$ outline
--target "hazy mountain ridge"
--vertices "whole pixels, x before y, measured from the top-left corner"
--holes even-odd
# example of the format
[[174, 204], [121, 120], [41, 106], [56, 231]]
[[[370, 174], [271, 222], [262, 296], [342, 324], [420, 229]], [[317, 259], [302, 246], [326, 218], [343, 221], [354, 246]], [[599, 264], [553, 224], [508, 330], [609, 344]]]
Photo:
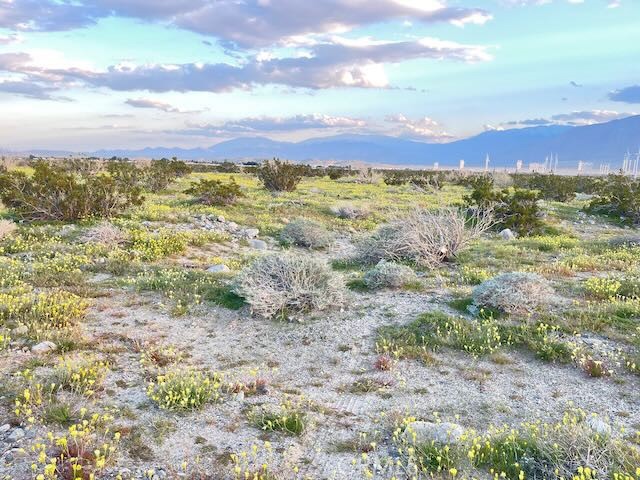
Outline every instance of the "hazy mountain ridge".
[[[436, 161], [442, 166], [457, 165], [460, 159], [464, 159], [467, 166], [481, 166], [488, 153], [493, 167], [512, 167], [518, 159], [527, 164], [533, 162], [544, 162], [545, 156], [551, 154], [558, 155], [560, 167], [576, 167], [578, 160], [596, 165], [609, 162], [614, 169], [619, 165], [626, 151], [636, 152], [640, 146], [640, 115], [589, 126], [541, 126], [519, 129], [488, 131], [472, 137], [447, 143], [427, 143], [404, 138], [378, 135], [352, 135], [348, 134], [314, 138], [298, 142], [283, 142], [261, 137], [238, 138], [222, 142], [207, 148], [184, 149], [180, 148], [151, 147], [138, 150], [101, 150], [89, 154], [101, 157], [150, 157], [155, 158], [176, 156], [183, 159], [202, 160], [222, 160], [259, 159], [279, 157], [295, 161], [335, 161], [339, 162], [358, 161], [380, 164], [430, 166]], [[37, 154], [47, 153], [41, 150]]]

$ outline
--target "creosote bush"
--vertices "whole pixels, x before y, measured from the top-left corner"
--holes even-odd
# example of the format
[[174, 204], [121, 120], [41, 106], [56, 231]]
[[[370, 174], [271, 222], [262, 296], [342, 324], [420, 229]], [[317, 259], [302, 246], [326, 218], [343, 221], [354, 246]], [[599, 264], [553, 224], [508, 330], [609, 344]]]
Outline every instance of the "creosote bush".
[[368, 263], [376, 263], [381, 260], [402, 261], [412, 262], [420, 266], [431, 267], [453, 258], [472, 241], [476, 239], [493, 225], [490, 211], [475, 211], [469, 216], [459, 209], [448, 208], [434, 211], [418, 208], [405, 217], [382, 226], [369, 237], [360, 243], [357, 253], [359, 260]]
[[[136, 167], [127, 163], [117, 162], [107, 164], [106, 169], [99, 169], [97, 165], [90, 163], [91, 168], [73, 168], [64, 164], [56, 164], [43, 161], [37, 161], [32, 164], [33, 173], [29, 175], [20, 170], [0, 171], [0, 199], [18, 217], [29, 220], [55, 220], [72, 221], [95, 217], [110, 217], [120, 213], [130, 206], [139, 205], [143, 202], [142, 190], [137, 181], [134, 173]], [[97, 174], [93, 167], [99, 170]]]
[[334, 240], [333, 234], [325, 229], [324, 226], [314, 221], [300, 218], [302, 219], [296, 219], [288, 223], [283, 229], [280, 235], [281, 241], [286, 244], [315, 249], [325, 248], [331, 245]]
[[287, 192], [294, 191], [302, 178], [302, 171], [300, 166], [274, 158], [273, 160], [263, 162], [261, 166], [257, 168], [257, 176], [267, 190], [275, 192]]
[[145, 189], [152, 192], [156, 193], [165, 189], [175, 180], [186, 175], [192, 171], [186, 163], [175, 158], [169, 159], [164, 158], [159, 160], [153, 160], [148, 167], [143, 170], [143, 177]]
[[548, 281], [539, 275], [533, 273], [513, 272], [499, 275], [478, 285], [473, 291], [473, 301], [479, 307], [486, 307], [510, 314], [523, 314], [530, 313], [542, 306], [553, 302], [554, 296], [554, 290]]
[[244, 298], [254, 313], [269, 318], [278, 316], [285, 318], [291, 314], [319, 310], [325, 310], [343, 305], [346, 301], [346, 289], [342, 278], [331, 270], [326, 261], [309, 255], [293, 254], [276, 254], [259, 258], [241, 272], [235, 287], [236, 293]]
[[628, 176], [619, 174], [620, 175], [610, 175], [598, 183], [596, 187], [596, 196], [587, 207], [587, 211], [594, 213], [599, 213], [621, 217], [636, 225], [640, 220], [640, 180], [632, 178]]
[[417, 282], [418, 278], [414, 271], [408, 266], [392, 262], [381, 260], [374, 268], [366, 272], [363, 278], [364, 283], [369, 289], [388, 288], [400, 288]]
[[191, 187], [184, 192], [195, 196], [198, 202], [207, 205], [221, 206], [234, 204], [238, 198], [245, 196], [240, 187], [232, 176], [226, 184], [220, 180], [209, 180], [203, 179], [196, 183], [192, 183]]

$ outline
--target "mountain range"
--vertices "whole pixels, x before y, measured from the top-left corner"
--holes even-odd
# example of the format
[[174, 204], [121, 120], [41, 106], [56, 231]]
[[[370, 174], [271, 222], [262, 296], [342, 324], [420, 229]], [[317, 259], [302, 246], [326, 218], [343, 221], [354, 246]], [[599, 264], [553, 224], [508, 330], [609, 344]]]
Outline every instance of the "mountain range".
[[[398, 137], [375, 135], [357, 135], [347, 134], [314, 138], [298, 142], [282, 142], [260, 137], [244, 137], [221, 142], [210, 147], [189, 149], [156, 147], [137, 150], [100, 150], [90, 154], [101, 157], [158, 158], [175, 156], [182, 159], [195, 160], [245, 160], [277, 157], [300, 162], [364, 162], [373, 164], [428, 167], [438, 162], [440, 166], [457, 166], [460, 159], [464, 159], [467, 167], [483, 167], [486, 156], [490, 155], [490, 167], [513, 167], [519, 159], [526, 165], [532, 163], [543, 163], [547, 155], [558, 156], [560, 168], [575, 169], [580, 160], [597, 169], [600, 164], [610, 164], [612, 170], [619, 168], [626, 151], [636, 153], [640, 147], [640, 115], [603, 123], [585, 126], [550, 125], [516, 129], [487, 131], [472, 137], [447, 143], [429, 143]], [[33, 154], [51, 154], [51, 152], [40, 151]], [[59, 155], [65, 152], [54, 152]]]

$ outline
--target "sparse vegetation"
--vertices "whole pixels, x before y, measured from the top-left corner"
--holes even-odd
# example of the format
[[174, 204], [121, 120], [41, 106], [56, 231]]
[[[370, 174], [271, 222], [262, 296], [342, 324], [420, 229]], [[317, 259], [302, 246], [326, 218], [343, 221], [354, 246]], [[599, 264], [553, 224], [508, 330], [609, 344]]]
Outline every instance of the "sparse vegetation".
[[327, 309], [343, 305], [346, 301], [345, 287], [341, 278], [333, 272], [323, 260], [307, 255], [286, 254], [282, 255], [270, 255], [257, 259], [241, 273], [235, 291], [246, 300], [254, 313], [267, 318], [276, 316], [285, 318], [293, 314]]

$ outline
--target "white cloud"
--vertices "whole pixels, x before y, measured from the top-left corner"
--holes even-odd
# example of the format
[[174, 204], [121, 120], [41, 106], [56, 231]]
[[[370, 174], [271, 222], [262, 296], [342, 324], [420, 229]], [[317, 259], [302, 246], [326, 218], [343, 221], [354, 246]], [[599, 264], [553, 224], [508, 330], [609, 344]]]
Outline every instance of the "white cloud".
[[428, 139], [434, 141], [445, 141], [453, 138], [453, 136], [446, 132], [442, 126], [436, 121], [426, 116], [416, 119], [411, 119], [401, 114], [387, 116], [385, 119], [386, 122], [396, 126], [394, 133], [399, 135], [423, 139]]

